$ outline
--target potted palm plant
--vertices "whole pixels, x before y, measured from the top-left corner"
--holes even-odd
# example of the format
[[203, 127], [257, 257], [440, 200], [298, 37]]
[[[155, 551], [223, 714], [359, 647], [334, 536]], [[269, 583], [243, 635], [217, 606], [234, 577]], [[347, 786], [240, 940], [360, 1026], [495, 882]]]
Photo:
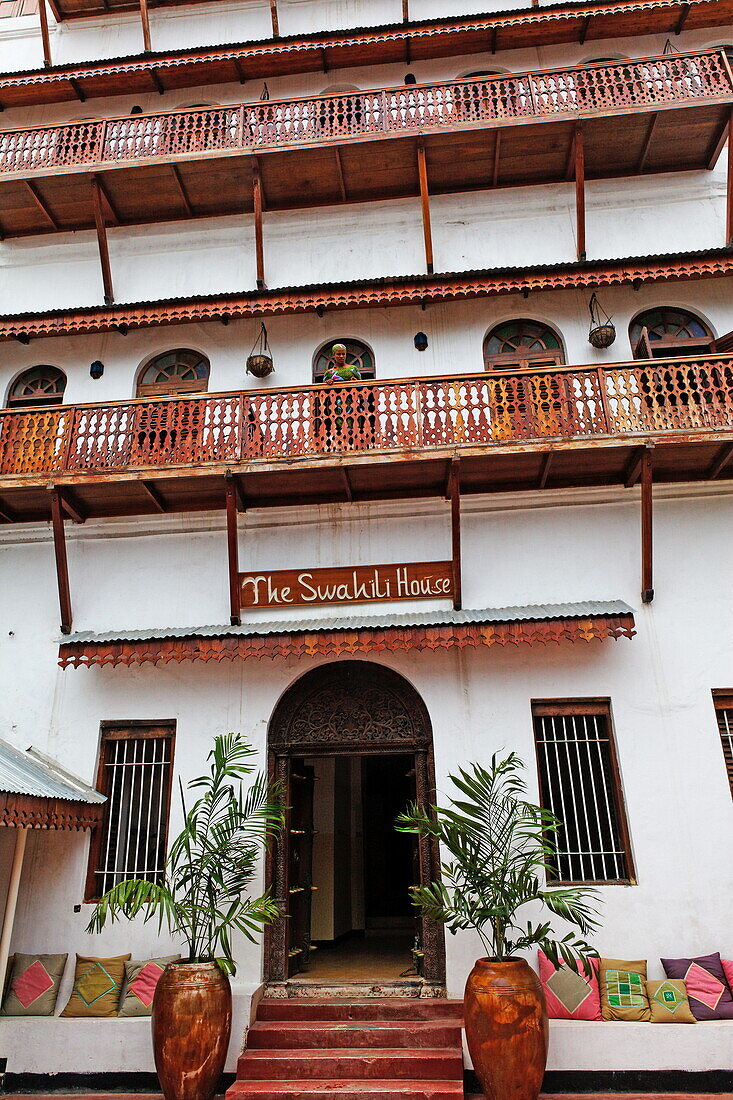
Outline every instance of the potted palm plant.
[[[446, 857], [441, 864], [441, 881], [412, 888], [413, 902], [426, 917], [445, 924], [454, 935], [460, 929], [474, 929], [487, 955], [477, 960], [467, 980], [464, 1003], [466, 1037], [474, 1068], [485, 1095], [493, 1100], [537, 1100], [547, 1058], [548, 1030], [544, 993], [536, 975], [519, 953], [539, 946], [557, 966], [560, 958], [577, 972], [579, 961], [588, 968], [598, 953], [584, 939], [597, 925], [594, 892], [579, 886], [546, 888], [545, 871], [554, 858], [553, 838], [561, 824], [554, 815], [527, 800], [522, 761], [514, 752], [502, 759], [495, 753], [487, 770], [475, 762], [449, 777], [457, 792], [448, 807], [411, 805], [397, 820], [397, 829], [439, 843]], [[550, 921], [535, 923], [530, 917], [543, 907], [580, 930], [554, 940]], [[531, 906], [529, 913], [519, 913], [526, 906]]]
[[280, 832], [284, 818], [281, 790], [260, 773], [247, 791], [243, 779], [254, 771], [254, 751], [238, 734], [218, 735], [208, 756], [209, 772], [189, 782], [189, 789], [200, 793], [189, 810], [180, 782], [184, 826], [172, 843], [164, 870], [157, 881], [131, 879], [120, 882], [97, 901], [86, 931], [99, 933], [107, 923], [123, 917], [131, 919], [143, 913], [145, 922], [154, 918], [187, 944], [187, 958], [167, 966], [158, 983], [153, 1000], [152, 1027], [155, 1063], [165, 1100], [211, 1100], [223, 1070], [230, 1038], [232, 997], [229, 976], [236, 973], [231, 934], [238, 932], [254, 942], [264, 926], [280, 916], [280, 910], [267, 891], [254, 899], [246, 892], [256, 872], [259, 855], [270, 839]]

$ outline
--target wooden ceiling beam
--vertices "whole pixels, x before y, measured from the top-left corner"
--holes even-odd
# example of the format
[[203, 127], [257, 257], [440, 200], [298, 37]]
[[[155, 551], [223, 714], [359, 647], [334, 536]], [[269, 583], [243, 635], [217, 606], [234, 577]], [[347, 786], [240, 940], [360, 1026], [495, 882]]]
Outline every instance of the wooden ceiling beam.
[[5, 523], [13, 523], [18, 521], [15, 511], [8, 506], [1, 498], [0, 500], [0, 522]]
[[675, 26], [674, 31], [675, 36], [678, 36], [682, 31], [690, 11], [691, 5], [688, 3], [683, 3], [681, 6], [680, 16]]
[[182, 199], [186, 213], [188, 217], [194, 217], [195, 215], [178, 167], [175, 165], [171, 165], [173, 176], [178, 190]]
[[47, 204], [39, 193], [37, 186], [29, 181], [23, 181], [27, 190], [30, 194], [35, 204], [46, 218], [54, 230], [58, 231], [60, 227], [58, 222], [50, 210]]
[[157, 487], [151, 481], [143, 480], [140, 483], [147, 496], [152, 502], [159, 513], [166, 513], [168, 509]]
[[643, 456], [645, 451], [645, 446], [640, 446], [635, 449], [622, 475], [625, 488], [632, 488], [637, 482], [641, 472]]
[[238, 537], [238, 524], [237, 493], [232, 472], [227, 472], [225, 479], [228, 562], [230, 605], [230, 623], [237, 626], [241, 624], [241, 598], [239, 582]]
[[726, 239], [725, 243], [728, 248], [733, 244], [733, 107], [729, 113], [728, 136], [727, 173], [726, 196]]
[[733, 457], [733, 442], [723, 446], [719, 451], [710, 467], [705, 475], [706, 480], [716, 480]]
[[79, 81], [72, 77], [69, 80], [70, 86], [80, 102], [84, 104], [88, 98], [80, 86]]
[[51, 514], [60, 614], [60, 629], [63, 634], [71, 633], [73, 619], [65, 536], [61, 496], [57, 488], [51, 484], [49, 488], [51, 507]]
[[429, 193], [427, 169], [425, 148], [423, 139], [419, 137], [417, 145], [417, 153], [418, 169], [425, 251], [427, 274], [431, 276], [434, 272], [434, 262]]
[[541, 464], [540, 473], [538, 479], [537, 488], [541, 490], [545, 489], [546, 487], [554, 457], [554, 452], [550, 451], [543, 456]]
[[653, 114], [649, 124], [640, 155], [639, 161], [637, 165], [637, 171], [640, 175], [643, 171], [659, 117], [659, 112]]
[[112, 305], [114, 301], [114, 294], [105, 220], [98, 177], [93, 175], [90, 182], [95, 223], [99, 251], [103, 285], [105, 305]]
[[68, 488], [58, 489], [59, 498], [64, 512], [73, 522], [80, 525], [85, 523], [88, 517], [87, 513], [80, 504], [75, 494]]

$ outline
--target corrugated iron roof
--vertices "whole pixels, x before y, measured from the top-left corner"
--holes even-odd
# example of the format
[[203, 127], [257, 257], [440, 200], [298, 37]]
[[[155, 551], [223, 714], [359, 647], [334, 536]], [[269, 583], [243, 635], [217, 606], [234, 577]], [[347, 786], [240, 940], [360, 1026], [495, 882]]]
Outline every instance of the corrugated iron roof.
[[203, 638], [263, 636], [324, 631], [346, 631], [408, 627], [423, 627], [542, 621], [589, 618], [633, 614], [633, 609], [622, 601], [582, 602], [454, 611], [434, 611], [396, 614], [385, 613], [377, 616], [359, 615], [347, 617], [274, 621], [250, 621], [239, 626], [165, 627], [146, 630], [124, 630], [101, 633], [88, 631], [63, 636], [60, 642], [64, 645], [146, 641], [158, 639], [199, 637]]
[[65, 771], [55, 762], [31, 748], [24, 753], [0, 738], [0, 792], [97, 804], [105, 801], [105, 796], [88, 786], [77, 777]]

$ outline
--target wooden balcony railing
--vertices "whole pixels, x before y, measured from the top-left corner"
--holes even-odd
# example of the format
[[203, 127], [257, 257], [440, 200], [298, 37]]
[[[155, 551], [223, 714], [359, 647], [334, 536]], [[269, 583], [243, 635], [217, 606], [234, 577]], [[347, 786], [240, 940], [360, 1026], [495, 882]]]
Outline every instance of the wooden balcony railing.
[[733, 78], [723, 50], [686, 55], [669, 55], [533, 73], [509, 74], [483, 79], [219, 107], [77, 122], [66, 125], [6, 131], [0, 135], [0, 174], [38, 172], [70, 166], [96, 165], [211, 152], [250, 152], [381, 135], [404, 134], [514, 120], [558, 118], [564, 116], [690, 105], [733, 95]]
[[733, 355], [623, 364], [438, 377], [263, 392], [231, 393], [94, 405], [67, 406], [0, 413], [0, 476], [45, 477], [64, 473], [96, 475], [138, 469], [331, 456], [500, 445], [517, 442], [674, 433], [688, 434], [733, 428]]

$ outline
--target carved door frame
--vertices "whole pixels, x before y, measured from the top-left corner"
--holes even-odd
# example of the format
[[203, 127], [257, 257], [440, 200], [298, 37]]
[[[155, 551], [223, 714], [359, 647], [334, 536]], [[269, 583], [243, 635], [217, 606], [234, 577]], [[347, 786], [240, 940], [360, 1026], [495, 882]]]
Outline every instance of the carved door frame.
[[[427, 806], [434, 802], [435, 782], [432, 727], [426, 706], [417, 691], [401, 675], [373, 661], [344, 660], [322, 665], [304, 674], [288, 688], [275, 707], [268, 727], [268, 764], [271, 777], [282, 783], [289, 806], [291, 761], [297, 757], [387, 754], [414, 755], [417, 802]], [[264, 980], [269, 983], [287, 981], [288, 961], [288, 919], [285, 915], [266, 927], [264, 945]], [[432, 983], [445, 983], [445, 948], [443, 926], [422, 916], [420, 920], [425, 980]], [[282, 838], [266, 855], [266, 880], [285, 914], [288, 910], [288, 820]], [[440, 862], [437, 843], [421, 838], [418, 843], [421, 885], [439, 879]]]

